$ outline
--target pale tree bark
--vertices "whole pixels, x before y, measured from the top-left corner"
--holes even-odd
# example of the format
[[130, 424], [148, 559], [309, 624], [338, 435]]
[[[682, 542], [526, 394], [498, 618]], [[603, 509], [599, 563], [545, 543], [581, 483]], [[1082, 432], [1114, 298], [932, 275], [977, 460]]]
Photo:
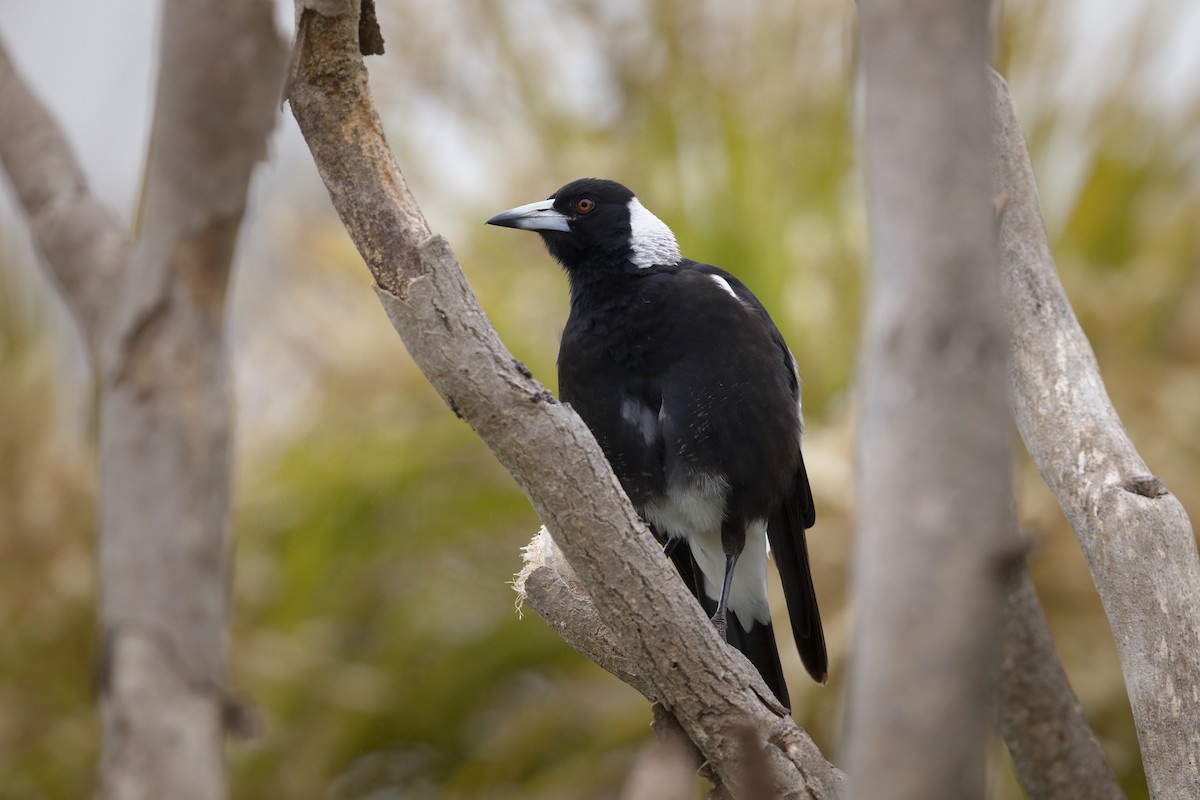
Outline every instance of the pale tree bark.
[[[146, 233], [135, 247], [91, 196], [61, 134], [0, 55], [0, 155], [30, 221], [34, 237], [99, 361], [103, 393], [101, 542], [106, 646], [104, 790], [111, 797], [220, 797], [225, 793], [219, 743], [231, 709], [225, 686], [225, 567], [228, 506], [228, 400], [220, 345], [225, 285], [251, 168], [262, 153], [280, 55], [262, 6], [243, 5], [215, 21], [196, 2], [168, 4], [163, 37], [164, 64], [147, 196]], [[317, 4], [335, 21], [306, 20], [329, 38], [302, 50], [295, 64], [297, 110], [336, 204], [376, 276], [387, 312], [447, 402], [487, 439], [592, 578], [581, 584], [547, 535], [526, 576], [527, 599], [568, 641], [656, 702], [656, 727], [700, 746], [723, 796], [733, 786], [744, 796], [838, 797], [845, 780], [777, 708], [748, 664], [725, 649], [668, 577], [588, 435], [505, 351], [471, 296], [445, 243], [429, 232], [385, 146], [365, 86], [365, 73], [350, 49], [357, 8], [332, 0]], [[1022, 569], [1011, 586], [996, 719], [1030, 797], [1120, 797], [1058, 666], [1032, 587]], [[1017, 325], [1017, 392], [1046, 388], [1022, 372], [1022, 331], [1043, 339], [1026, 350], [1044, 356], [1043, 344], [1081, 337], [1052, 270], [1022, 141], [1003, 85], [997, 80], [997, 182], [1015, 210], [1001, 226], [1006, 270], [1041, 270], [1034, 293], [1007, 287], [1010, 319], [1053, 304], [1055, 333]], [[1138, 734], [1156, 758], [1151, 790], [1167, 798], [1195, 768], [1193, 740], [1182, 739], [1183, 759], [1172, 763], [1171, 737], [1157, 735], [1166, 704], [1144, 696]], [[1196, 565], [1176, 536], [1188, 524], [1169, 502], [1163, 520], [1182, 564], [1179, 574], [1116, 610], [1188, 603]], [[1067, 359], [1075, 377], [1059, 375], [1054, 386], [1085, 384], [1101, 394], [1085, 398], [1084, 411], [1101, 416], [1108, 437], [1127, 446], [1087, 355]], [[1012, 549], [987, 533], [976, 555], [946, 548], [991, 594]], [[1129, 646], [1126, 674], [1169, 674], [1171, 690], [1194, 688], [1195, 672], [1160, 648], [1149, 657]], [[916, 332], [951, 357], [962, 319]], [[931, 262], [972, 261], [963, 240], [928, 244]], [[1166, 492], [1141, 466], [1121, 490], [1156, 500]], [[678, 747], [644, 771], [681, 789]], [[1194, 711], [1169, 694], [1171, 730], [1196, 731]], [[970, 737], [933, 766], [975, 762]], [[968, 669], [952, 689], [981, 684], [980, 659], [958, 656]], [[640, 551], [614, 553], [588, 534], [598, 528]], [[320, 108], [320, 91], [352, 89], [340, 108]], [[926, 518], [947, 520], [962, 511], [918, 505]], [[1079, 448], [1045, 456], [1049, 463], [1079, 463]], [[1071, 514], [1073, 483], [1051, 481]], [[381, 51], [376, 28], [364, 17], [368, 51]], [[1191, 630], [1160, 620], [1160, 628], [1180, 642]], [[890, 356], [906, 353], [903, 326], [884, 329], [900, 341]], [[566, 455], [581, 471], [563, 476], [557, 456]], [[978, 704], [956, 723], [977, 729]], [[679, 631], [662, 631], [661, 621], [679, 613]], [[957, 198], [963, 186], [950, 186], [934, 175], [938, 188]], [[969, 345], [991, 356], [986, 332]], [[312, 29], [301, 24], [301, 45], [313, 45]], [[396, 206], [380, 218], [375, 200]], [[501, 417], [525, 405], [515, 424]], [[1080, 533], [1086, 549], [1106, 547]], [[636, 772], [627, 793], [642, 792]], [[1094, 566], [1098, 584], [1112, 574]], [[1106, 527], [1093, 519], [1094, 540]], [[1050, 373], [1037, 362], [1025, 372]]]
[[986, 731], [993, 688], [1006, 575], [1022, 551], [1010, 525], [1011, 479], [1004, 326], [1000, 306], [989, 169], [989, 114], [986, 63], [988, 5], [974, 0], [863, 0], [859, 3], [865, 100], [864, 137], [872, 258], [860, 380], [859, 474], [860, 508], [854, 564], [858, 618], [850, 685], [848, 766], [856, 798], [969, 798], [983, 796]]
[[748, 745], [744, 730], [756, 731], [752, 744], [765, 766], [752, 780], [766, 781], [777, 795], [808, 798], [836, 797], [841, 779], [775, 700], [746, 661], [720, 641], [713, 626], [669, 568], [659, 548], [635, 514], [590, 432], [574, 412], [558, 403], [505, 349], [471, 291], [445, 240], [430, 231], [387, 146], [368, 87], [359, 47], [358, 4], [325, 1], [301, 8], [289, 92], [290, 104], [337, 210], [376, 281], [383, 306], [418, 366], [452, 409], [471, 425], [522, 487], [585, 586], [603, 620], [659, 702], [667, 708], [710, 763], [718, 779], [736, 793], [749, 779], [738, 771]]
[[[1023, 566], [1012, 576], [1006, 604], [997, 692], [992, 720], [1010, 755], [1016, 773], [1029, 800], [1121, 800], [1125, 797], [1086, 721], [1055, 652], [1045, 616], [1027, 568]], [[993, 180], [1000, 219], [1015, 211], [1029, 226], [1019, 229], [1001, 224], [1002, 269], [1006, 275], [1017, 267], [1012, 254], [1041, 246], [1048, 252], [1024, 141], [1005, 83], [992, 71]], [[1023, 332], [1051, 339], [1068, 334], [1050, 325], [1012, 331], [1013, 364], [1021, 359]], [[1002, 297], [1005, 314], [1010, 321], [1030, 312], [1027, 297], [1009, 292]], [[1017, 398], [1024, 388], [1019, 381], [1010, 384], [1010, 395]], [[1012, 197], [1024, 204], [1034, 203], [1018, 212]], [[1072, 383], [1088, 379], [1086, 373], [1072, 376]]]
[[[1016, 774], [1029, 800], [1120, 800], [1124, 797], [1085, 719], [1060, 664], [1027, 568], [1021, 563], [1009, 580], [1000, 648], [998, 689], [992, 711], [993, 723], [1010, 752]], [[520, 603], [532, 609], [573, 648], [655, 702], [655, 695], [599, 616], [586, 591], [544, 528], [524, 550], [525, 564], [514, 584]]]
[[669, 740], [655, 740], [644, 746], [634, 763], [621, 794], [621, 800], [695, 800], [695, 773], [692, 756], [684, 746]]
[[223, 338], [225, 290], [250, 178], [274, 122], [285, 51], [274, 28], [272, 6], [264, 0], [170, 0], [164, 8], [152, 154], [149, 160], [141, 237], [134, 244], [90, 194], [60, 131], [0, 56], [0, 154], [46, 262], [80, 324], [94, 356], [101, 394], [99, 539], [103, 659], [101, 687], [102, 727], [101, 794], [107, 798], [173, 798], [215, 800], [226, 796], [223, 744], [235, 708], [227, 688], [227, 621], [230, 409]]
[[635, 689], [652, 702], [658, 701], [652, 683], [642, 676], [637, 665], [625, 653], [600, 615], [586, 590], [544, 526], [523, 550], [524, 565], [514, 581], [519, 607], [528, 605], [572, 648]]
[[1192, 528], [1182, 505], [1150, 471], [1130, 441], [1106, 393], [1093, 352], [1063, 292], [1047, 242], [1030, 163], [1008, 90], [998, 75], [993, 75], [996, 191], [1005, 204], [999, 229], [1005, 307], [1012, 336], [1012, 377], [1016, 422], [1031, 456], [1077, 534], [1116, 640], [1137, 731], [1151, 797], [1164, 799], [1200, 797], [1200, 561]]
[[60, 129], [17, 72], [5, 48], [0, 41], [0, 160], [28, 223], [33, 240], [93, 353], [112, 316], [112, 290], [128, 261], [132, 243], [109, 212], [90, 194], [83, 174]]
[[[544, 526], [523, 551], [524, 565], [514, 582], [520, 605], [530, 607], [573, 648], [641, 693], [653, 704], [654, 730], [673, 753], [690, 752], [693, 767], [700, 766], [702, 774], [718, 785], [711, 797], [720, 798], [726, 796], [720, 774], [710, 769], [701, 753], [662, 704], [652, 681], [642, 675], [640, 665], [626, 655], [622, 644], [609, 628], [593, 603], [586, 589]], [[729, 767], [739, 773], [739, 799], [777, 798], [774, 772], [761, 759], [763, 751], [755, 747], [751, 729], [743, 727], [726, 732], [742, 739], [744, 748], [740, 759]], [[826, 766], [816, 750], [809, 752], [796, 752], [803, 770], [825, 770]], [[846, 777], [840, 770], [832, 768], [838, 796], [844, 794]], [[747, 673], [744, 679], [751, 680], [755, 669], [743, 660], [736, 668]], [[664, 756], [664, 761], [654, 773], [670, 773], [672, 759]]]
[[1023, 564], [1010, 581], [1001, 640], [1000, 670], [992, 720], [1008, 751], [1019, 781], [1029, 800], [1122, 800], [1124, 796], [1081, 711], [1057, 657], [1044, 614], [1027, 568]]
[[[381, 300], [414, 357], [451, 408], [475, 428], [515, 476], [571, 556], [564, 558], [546, 533], [534, 540], [524, 578], [525, 599], [574, 645], [656, 702], [656, 726], [701, 745], [724, 797], [730, 784], [751, 795], [836, 796], [845, 779], [773, 713], [761, 728], [742, 726], [763, 723], [760, 704], [771, 705], [745, 661], [724, 662], [703, 619], [690, 619], [688, 597], [674, 597], [655, 547], [647, 542], [627, 503], [606, 502], [621, 495], [579, 420], [564, 412], [503, 348], [471, 294], [446, 244], [429, 230], [386, 146], [366, 85], [366, 74], [356, 49], [357, 9], [353, 3], [323, 2], [303, 11], [298, 23], [297, 56], [292, 69], [290, 100], [336, 207], [378, 283]], [[1020, 547], [1002, 541], [977, 569], [998, 596], [1005, 566], [1019, 560]], [[1015, 598], [1019, 628], [1045, 632], [1040, 610]], [[737, 771], [762, 756], [754, 776], [767, 776], [767, 781], [738, 780]], [[1012, 651], [1025, 657], [1054, 659], [1052, 650], [1023, 650], [1019, 640]], [[745, 744], [747, 730], [766, 731], [767, 748]], [[676, 615], [686, 635], [664, 630], [661, 621]], [[973, 704], [977, 732], [986, 716], [986, 699]], [[577, 578], [566, 561], [580, 562], [587, 577]], [[730, 684], [740, 687], [732, 703], [724, 697]], [[980, 208], [990, 227], [985, 188]], [[606, 547], [619, 538], [625, 544], [621, 553]], [[1014, 737], [1031, 736], [1028, 729], [1016, 724]], [[1064, 681], [1049, 692], [1070, 692]], [[993, 498], [1001, 508], [1007, 500], [1002, 492]], [[595, 539], [587, 534], [596, 529], [609, 536]], [[722, 677], [715, 687], [709, 678], [714, 671]], [[1004, 352], [1002, 339], [989, 352]], [[1080, 716], [1070, 721], [1087, 732]], [[1058, 750], [1065, 758], [1074, 758], [1073, 750]], [[998, 507], [996, 520], [1007, 518]]]

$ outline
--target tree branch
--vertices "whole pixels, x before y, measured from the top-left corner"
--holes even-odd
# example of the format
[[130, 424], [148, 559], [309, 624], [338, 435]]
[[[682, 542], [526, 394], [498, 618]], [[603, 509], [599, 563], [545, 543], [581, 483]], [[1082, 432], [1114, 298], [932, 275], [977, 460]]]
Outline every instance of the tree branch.
[[[1124, 797], [1086, 721], [1062, 670], [1026, 566], [1021, 563], [1009, 583], [1001, 648], [999, 687], [993, 709], [993, 720], [1011, 755], [1018, 778], [1030, 800], [1120, 800]], [[543, 527], [524, 551], [525, 564], [514, 583], [520, 602], [527, 605], [573, 648], [653, 701], [652, 691], [599, 617], [586, 592]]]
[[519, 604], [527, 604], [557, 633], [578, 652], [635, 689], [653, 703], [658, 699], [651, 684], [643, 679], [636, 666], [620, 647], [610, 630], [600, 617], [591, 599], [544, 526], [523, 550], [524, 565], [514, 582]]
[[[542, 528], [524, 550], [524, 565], [513, 584], [521, 604], [527, 604], [557, 633], [570, 645], [598, 665], [636, 689], [654, 703], [658, 700], [652, 684], [641, 675], [636, 664], [626, 655], [621, 645], [601, 617], [584, 587], [546, 529]], [[825, 769], [824, 761], [810, 744], [803, 744], [805, 758], [816, 758], [805, 769]], [[751, 681], [757, 678], [757, 671], [745, 659], [739, 659], [736, 668], [742, 674], [740, 680]], [[837, 785], [844, 785], [846, 777], [839, 769], [831, 768]], [[668, 726], [666, 739], [670, 739], [676, 729]]]
[[149, 164], [144, 230], [135, 247], [87, 190], [82, 174], [57, 126], [15, 74], [6, 54], [0, 51], [0, 154], [43, 255], [93, 350], [101, 384], [99, 541], [103, 654], [101, 792], [107, 798], [175, 797], [185, 800], [213, 800], [226, 796], [222, 743], [233, 709], [226, 687], [226, 612], [229, 486], [229, 402], [224, 351], [224, 299], [231, 261], [253, 167], [266, 153], [266, 139], [273, 125], [284, 58], [269, 2], [174, 1], [165, 3], [161, 44], [162, 59], [155, 111], [156, 146]]
[[92, 351], [97, 350], [113, 310], [112, 290], [129, 259], [131, 246], [128, 236], [88, 189], [86, 180], [60, 128], [19, 76], [2, 42], [0, 46], [0, 125], [0, 160], [26, 217], [35, 244], [61, 290], [62, 298], [75, 316]]
[[1010, 579], [1001, 647], [1000, 672], [992, 719], [1009, 752], [1019, 781], [1029, 800], [1123, 800], [1124, 796], [1088, 725], [1059, 663], [1043, 612], [1027, 568], [1023, 563]]
[[594, 439], [577, 415], [558, 403], [505, 349], [469, 288], [447, 243], [430, 232], [387, 146], [370, 94], [357, 40], [357, 20], [350, 16], [327, 16], [301, 4], [288, 99], [339, 214], [376, 280], [381, 302], [416, 363], [452, 409], [470, 424], [522, 487], [594, 601], [600, 616], [654, 694], [675, 716], [724, 781], [736, 791], [743, 726], [758, 731], [769, 745], [770, 779], [778, 794], [805, 797], [836, 797], [840, 780], [775, 701], [757, 676], [750, 677], [661, 557], [661, 552], [635, 514]]
[[1106, 393], [1093, 352], [1063, 292], [1045, 234], [1034, 178], [1011, 98], [1002, 79], [993, 73], [995, 176], [996, 192], [1007, 200], [999, 229], [1005, 309], [1012, 334], [1012, 377], [1016, 422], [1031, 456], [1077, 534], [1114, 634], [1132, 707], [1151, 796], [1157, 798], [1200, 797], [1200, 562], [1191, 525], [1181, 504], [1149, 470], [1131, 443]]
[[994, 677], [1006, 569], [1021, 551], [1008, 522], [1011, 493], [1004, 327], [1000, 309], [988, 167], [987, 4], [960, 0], [865, 0], [859, 4], [865, 99], [864, 143], [873, 257], [860, 378], [859, 470], [861, 506], [855, 557], [855, 591], [859, 609], [849, 704], [849, 765], [857, 796], [865, 798], [982, 797], [984, 788], [984, 743]]

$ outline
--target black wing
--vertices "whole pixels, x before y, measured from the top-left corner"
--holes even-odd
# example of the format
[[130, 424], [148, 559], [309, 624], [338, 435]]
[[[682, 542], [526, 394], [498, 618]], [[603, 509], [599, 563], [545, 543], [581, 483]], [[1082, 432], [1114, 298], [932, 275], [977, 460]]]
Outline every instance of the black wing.
[[[772, 512], [768, 520], [768, 538], [783, 587], [794, 637], [801, 659], [810, 675], [818, 682], [825, 683], [828, 675], [828, 658], [807, 548], [805, 531], [815, 524], [815, 507], [802, 453], [797, 442], [797, 467], [792, 484], [785, 489], [783, 502]], [[765, 322], [780, 357], [780, 373], [785, 376], [789, 390], [798, 412], [800, 399], [799, 379], [794, 360], [782, 336], [757, 297], [733, 275], [710, 265], [696, 265], [697, 269], [705, 274], [718, 276], [727, 282], [738, 296], [758, 313]], [[768, 673], [760, 668], [765, 677]]]
[[644, 370], [633, 370], [612, 358], [609, 350], [601, 344], [604, 339], [570, 319], [564, 331], [559, 357], [559, 394], [580, 416], [596, 438], [626, 493], [639, 512], [649, 500], [661, 494], [664, 488], [663, 441], [659, 416], [662, 401], [658, 384], [653, 374]]

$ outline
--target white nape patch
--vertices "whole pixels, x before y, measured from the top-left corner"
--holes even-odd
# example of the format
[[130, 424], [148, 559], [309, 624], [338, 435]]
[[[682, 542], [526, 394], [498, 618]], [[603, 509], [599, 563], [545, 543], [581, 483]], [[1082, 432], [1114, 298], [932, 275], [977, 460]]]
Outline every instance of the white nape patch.
[[735, 299], [740, 300], [740, 299], [729, 283], [722, 276], [716, 275], [710, 275], [713, 281], [726, 292]]
[[628, 201], [631, 235], [631, 262], [638, 268], [673, 265], [681, 262], [681, 255], [674, 235], [670, 228], [641, 204], [636, 197]]

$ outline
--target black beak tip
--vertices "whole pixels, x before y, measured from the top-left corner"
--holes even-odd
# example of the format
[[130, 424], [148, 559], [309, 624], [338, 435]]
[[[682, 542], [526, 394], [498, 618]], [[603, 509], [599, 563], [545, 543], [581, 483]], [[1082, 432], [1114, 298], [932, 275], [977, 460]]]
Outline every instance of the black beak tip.
[[491, 225], [516, 229], [520, 228], [521, 216], [513, 213], [510, 211], [505, 211], [492, 216], [485, 221], [485, 225]]

